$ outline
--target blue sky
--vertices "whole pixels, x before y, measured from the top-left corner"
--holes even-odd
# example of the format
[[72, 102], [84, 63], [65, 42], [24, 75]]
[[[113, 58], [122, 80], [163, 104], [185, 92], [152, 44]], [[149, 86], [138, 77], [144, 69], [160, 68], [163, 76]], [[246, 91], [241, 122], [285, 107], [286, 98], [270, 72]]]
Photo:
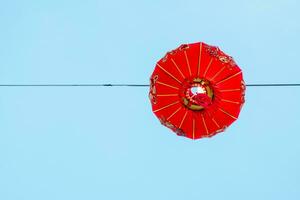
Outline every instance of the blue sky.
[[[0, 93], [0, 199], [6, 200], [125, 199], [166, 200], [198, 199], [215, 200], [222, 199], [267, 200], [300, 199], [300, 151], [299, 138], [300, 89], [296, 88], [247, 88], [246, 103], [239, 118], [227, 131], [212, 138], [194, 141], [176, 136], [166, 128], [160, 125], [152, 113], [148, 96], [148, 88], [13, 88], [1, 87]], [[0, 3], [0, 84], [85, 83], [131, 83], [146, 84], [157, 60], [167, 51], [176, 48], [179, 44], [201, 41], [218, 46], [227, 53], [233, 56], [242, 69], [246, 83], [299, 83], [300, 14], [298, 10], [300, 4], [297, 0], [209, 1], [170, 1], [98, 1], [94, 0], [80, 1], [63, 0], [27, 1], [2, 1]]]

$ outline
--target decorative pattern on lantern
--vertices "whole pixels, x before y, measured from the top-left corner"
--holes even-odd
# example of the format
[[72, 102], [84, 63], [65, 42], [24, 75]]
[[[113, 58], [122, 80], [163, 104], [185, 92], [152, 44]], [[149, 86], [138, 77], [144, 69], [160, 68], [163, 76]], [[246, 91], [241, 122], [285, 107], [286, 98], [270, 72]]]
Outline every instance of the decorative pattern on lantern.
[[150, 89], [149, 96], [152, 106], [153, 111], [163, 125], [174, 131], [177, 135], [195, 139], [206, 137], [210, 137], [225, 130], [229, 126], [238, 118], [241, 108], [244, 103], [245, 89], [246, 89], [241, 70], [234, 61], [232, 57], [227, 55], [217, 47], [211, 46], [201, 42], [192, 44], [185, 44], [167, 53], [162, 59], [158, 61], [150, 80]]

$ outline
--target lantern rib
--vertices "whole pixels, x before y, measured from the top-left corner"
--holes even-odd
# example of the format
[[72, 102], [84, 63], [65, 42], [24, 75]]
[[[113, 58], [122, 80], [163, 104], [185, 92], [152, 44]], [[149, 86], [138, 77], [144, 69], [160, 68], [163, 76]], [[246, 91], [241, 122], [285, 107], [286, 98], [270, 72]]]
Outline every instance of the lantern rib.
[[184, 79], [185, 79], [185, 77], [181, 70], [180, 69], [177, 64], [174, 60], [175, 59], [171, 58], [172, 63], [174, 64], [176, 68]]
[[236, 120], [238, 118], [234, 116], [226, 111], [219, 107], [218, 109], [221, 111], [225, 114]]
[[192, 136], [194, 140], [195, 138], [195, 119], [193, 117], [193, 130], [192, 134], [194, 134]]
[[168, 84], [164, 83], [160, 81], [155, 82], [157, 83], [168, 87], [178, 90], [179, 90], [179, 88]]
[[170, 115], [167, 119], [168, 120], [172, 118], [181, 108], [180, 106], [179, 108]]
[[239, 71], [239, 72], [224, 79], [215, 84], [216, 85], [217, 85], [231, 79], [237, 76], [243, 72], [241, 71]]
[[182, 82], [180, 81], [173, 75], [161, 66], [161, 65], [157, 63], [157, 66], [161, 69], [167, 74], [179, 83], [182, 84]]
[[226, 66], [224, 66], [211, 78], [211, 82], [212, 81], [224, 70]]
[[220, 90], [220, 92], [230, 92], [237, 91], [241, 91], [241, 89], [223, 89], [225, 90]]
[[241, 102], [233, 101], [226, 99], [221, 98], [217, 95], [215, 95], [215, 100], [216, 98], [219, 102], [222, 101], [220, 102], [225, 102], [237, 104], [241, 104]]
[[216, 118], [212, 118], [212, 120], [216, 125], [219, 129], [220, 127], [220, 126], [215, 119]]
[[200, 43], [199, 57], [198, 62], [197, 75], [198, 77], [200, 73], [201, 62], [202, 52], [202, 43]]
[[157, 112], [165, 109], [178, 103], [179, 103], [179, 101], [175, 101], [175, 102], [169, 104], [155, 110], [152, 112]]
[[185, 57], [187, 64], [190, 76], [192, 75], [190, 66], [189, 61], [187, 54], [186, 50], [185, 52], [184, 50]]
[[182, 120], [179, 127], [180, 129], [186, 117], [187, 113], [187, 111], [186, 111]]
[[174, 96], [178, 96], [178, 94], [158, 94], [155, 96], [162, 97], [167, 97]]
[[213, 59], [214, 58], [211, 58], [209, 64], [207, 66], [203, 76], [205, 77], [212, 63]]
[[204, 118], [203, 114], [201, 114], [202, 119], [206, 132], [207, 136], [209, 134], [207, 126]]
[[233, 101], [225, 99], [221, 99], [221, 101], [235, 104], [240, 104], [240, 102]]
[[206, 110], [206, 112], [211, 118], [218, 128], [220, 128], [220, 126], [215, 119], [208, 110], [207, 112]]

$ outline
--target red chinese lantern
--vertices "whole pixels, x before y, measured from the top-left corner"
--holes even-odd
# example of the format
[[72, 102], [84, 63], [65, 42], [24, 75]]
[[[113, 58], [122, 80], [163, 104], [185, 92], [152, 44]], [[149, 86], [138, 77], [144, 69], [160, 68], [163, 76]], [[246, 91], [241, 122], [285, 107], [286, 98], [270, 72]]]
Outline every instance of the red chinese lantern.
[[242, 106], [244, 102], [245, 90], [245, 83], [244, 83], [241, 70], [234, 61], [232, 57], [228, 56], [217, 47], [211, 46], [204, 43], [195, 43], [193, 44], [185, 44], [176, 49], [169, 52], [161, 59], [157, 63], [153, 73], [150, 79], [150, 88], [149, 97], [151, 101], [153, 111], [162, 124], [174, 131], [178, 135], [187, 137], [193, 139], [197, 139], [205, 137], [211, 137], [218, 133], [223, 131], [238, 118]]

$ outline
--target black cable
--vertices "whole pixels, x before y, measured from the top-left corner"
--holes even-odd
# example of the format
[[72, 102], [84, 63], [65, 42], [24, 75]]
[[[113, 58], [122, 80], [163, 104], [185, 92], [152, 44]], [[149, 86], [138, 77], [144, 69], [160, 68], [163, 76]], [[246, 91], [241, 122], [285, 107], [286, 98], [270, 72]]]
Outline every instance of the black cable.
[[[149, 87], [149, 84], [0, 84], [0, 87]], [[246, 86], [251, 87], [291, 87], [300, 86], [300, 83], [267, 83], [265, 84], [246, 84]]]
[[290, 87], [300, 86], [300, 84], [294, 83], [273, 83], [269, 84], [246, 84], [246, 86], [253, 87], [281, 87], [292, 86]]
[[0, 84], [0, 87], [116, 87], [124, 87], [122, 86], [129, 87], [146, 87], [150, 85], [148, 84]]

